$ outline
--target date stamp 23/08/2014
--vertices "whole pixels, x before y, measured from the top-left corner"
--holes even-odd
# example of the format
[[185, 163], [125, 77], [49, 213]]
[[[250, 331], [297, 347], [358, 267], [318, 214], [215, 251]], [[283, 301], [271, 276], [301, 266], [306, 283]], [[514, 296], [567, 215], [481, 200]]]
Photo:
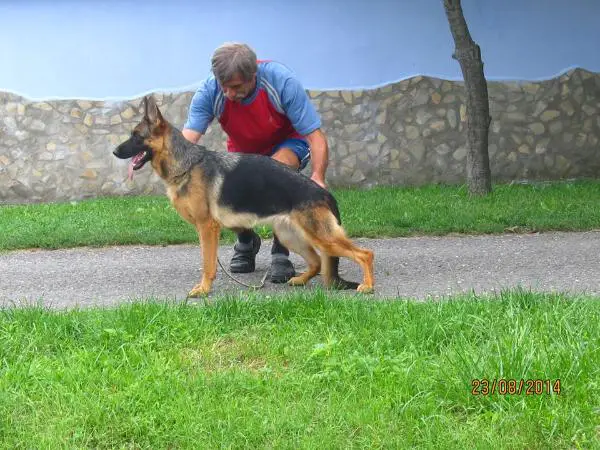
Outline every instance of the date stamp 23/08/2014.
[[471, 382], [472, 389], [471, 390], [472, 395], [482, 395], [484, 396], [497, 394], [502, 395], [526, 395], [530, 396], [535, 395], [552, 394], [559, 395], [561, 391], [561, 379], [554, 380], [548, 379], [484, 379], [473, 379]]

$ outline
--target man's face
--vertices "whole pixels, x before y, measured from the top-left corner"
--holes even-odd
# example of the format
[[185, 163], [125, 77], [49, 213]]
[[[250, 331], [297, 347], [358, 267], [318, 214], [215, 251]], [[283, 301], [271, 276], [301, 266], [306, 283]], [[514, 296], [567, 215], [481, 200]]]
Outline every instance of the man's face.
[[229, 100], [239, 102], [251, 94], [255, 87], [256, 75], [253, 76], [250, 81], [245, 81], [240, 74], [236, 74], [234, 77], [227, 82], [221, 85], [223, 90], [224, 94]]

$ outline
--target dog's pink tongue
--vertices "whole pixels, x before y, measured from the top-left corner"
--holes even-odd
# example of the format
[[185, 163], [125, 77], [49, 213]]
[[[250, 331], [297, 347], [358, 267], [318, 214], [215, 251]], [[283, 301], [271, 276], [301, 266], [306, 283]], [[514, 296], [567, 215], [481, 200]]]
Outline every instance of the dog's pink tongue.
[[134, 165], [134, 161], [130, 161], [128, 168], [128, 179], [131, 181], [133, 177], [134, 169], [133, 170]]

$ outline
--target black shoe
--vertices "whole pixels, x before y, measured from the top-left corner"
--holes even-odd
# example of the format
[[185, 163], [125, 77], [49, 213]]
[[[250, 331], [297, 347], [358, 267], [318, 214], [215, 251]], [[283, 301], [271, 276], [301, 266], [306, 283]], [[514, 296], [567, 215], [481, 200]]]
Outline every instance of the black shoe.
[[249, 273], [255, 271], [255, 258], [261, 246], [261, 238], [254, 232], [251, 243], [242, 243], [238, 241], [234, 246], [234, 254], [230, 262], [230, 271], [233, 273]]
[[276, 283], [285, 283], [291, 278], [295, 275], [295, 270], [293, 265], [286, 255], [277, 253], [272, 255], [272, 259], [270, 271], [270, 276], [271, 282]]

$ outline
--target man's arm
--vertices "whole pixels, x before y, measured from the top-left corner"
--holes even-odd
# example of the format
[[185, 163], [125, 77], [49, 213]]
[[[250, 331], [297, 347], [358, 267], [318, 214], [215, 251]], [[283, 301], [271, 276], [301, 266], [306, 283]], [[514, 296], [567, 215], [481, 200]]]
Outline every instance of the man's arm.
[[195, 144], [197, 144], [202, 136], [203, 134], [199, 132], [192, 129], [186, 128], [185, 127], [182, 131], [183, 136], [189, 141]]
[[214, 100], [215, 82], [213, 78], [209, 78], [202, 83], [192, 98], [188, 111], [187, 119], [183, 127], [182, 132], [183, 136], [189, 141], [195, 144], [198, 143], [203, 134], [205, 133], [207, 128], [214, 118], [213, 112]]
[[306, 135], [310, 148], [311, 154], [312, 174], [311, 179], [324, 188], [326, 188], [325, 176], [328, 165], [329, 155], [327, 139], [323, 132], [320, 128]]
[[326, 188], [325, 175], [328, 166], [329, 152], [327, 138], [321, 128], [321, 120], [320, 116], [301, 83], [298, 79], [285, 69], [279, 69], [283, 72], [278, 81], [284, 83], [280, 86], [281, 92], [281, 99], [283, 108], [295, 129], [307, 139], [311, 151], [312, 171], [311, 179], [323, 187]]

